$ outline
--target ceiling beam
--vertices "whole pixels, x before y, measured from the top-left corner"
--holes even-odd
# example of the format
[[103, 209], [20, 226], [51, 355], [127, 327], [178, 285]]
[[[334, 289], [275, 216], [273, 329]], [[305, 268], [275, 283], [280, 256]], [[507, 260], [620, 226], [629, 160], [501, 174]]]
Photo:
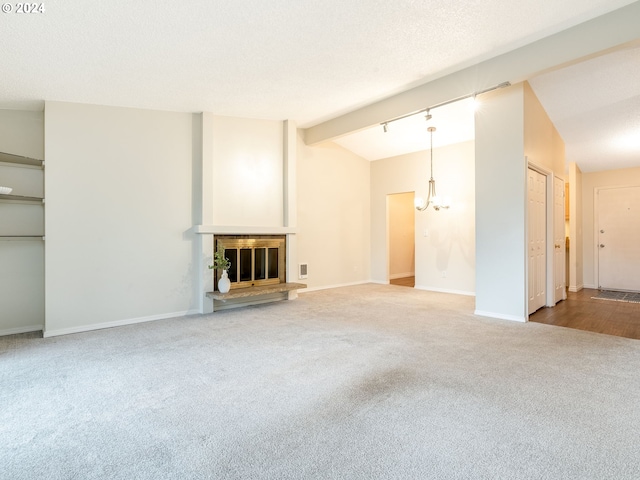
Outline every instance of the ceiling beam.
[[631, 4], [511, 51], [429, 82], [335, 118], [305, 129], [303, 134], [306, 144], [311, 145], [336, 138], [425, 108], [495, 86], [507, 80], [513, 84], [527, 80], [541, 73], [576, 60], [594, 55], [640, 38], [640, 0]]

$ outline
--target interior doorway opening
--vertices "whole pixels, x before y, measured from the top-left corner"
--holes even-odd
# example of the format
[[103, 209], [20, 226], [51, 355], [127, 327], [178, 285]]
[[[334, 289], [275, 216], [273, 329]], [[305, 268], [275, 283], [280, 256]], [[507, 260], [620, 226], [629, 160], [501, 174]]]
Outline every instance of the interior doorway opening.
[[528, 294], [527, 315], [531, 315], [542, 307], [554, 307], [559, 301], [567, 299], [565, 270], [566, 266], [565, 223], [565, 187], [564, 180], [529, 162], [527, 178], [527, 290]]
[[387, 264], [388, 280], [390, 284], [411, 287], [415, 287], [415, 223], [414, 192], [387, 194]]

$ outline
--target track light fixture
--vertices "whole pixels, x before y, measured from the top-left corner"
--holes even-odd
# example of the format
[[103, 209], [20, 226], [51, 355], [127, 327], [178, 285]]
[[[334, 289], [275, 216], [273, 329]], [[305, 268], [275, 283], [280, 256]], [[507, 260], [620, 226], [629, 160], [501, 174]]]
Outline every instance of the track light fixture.
[[462, 100], [473, 97], [475, 99], [478, 95], [489, 92], [494, 90], [511, 86], [510, 82], [506, 81], [495, 86], [479, 91], [474, 92], [470, 94], [459, 97], [431, 106], [427, 108], [404, 115], [390, 119], [380, 123], [383, 126], [384, 132], [388, 132], [388, 124], [392, 122], [406, 118], [421, 113], [426, 113], [425, 117], [427, 121], [431, 119], [430, 110]]

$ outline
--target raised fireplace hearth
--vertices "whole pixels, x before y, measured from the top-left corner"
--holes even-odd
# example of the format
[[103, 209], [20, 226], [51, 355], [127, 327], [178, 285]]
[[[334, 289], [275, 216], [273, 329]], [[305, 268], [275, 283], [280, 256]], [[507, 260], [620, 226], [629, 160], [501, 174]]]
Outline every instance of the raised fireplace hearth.
[[222, 251], [225, 257], [229, 259], [231, 265], [227, 272], [231, 285], [229, 293], [222, 293], [218, 292], [218, 281], [222, 272], [213, 271], [215, 291], [207, 293], [208, 298], [213, 299], [214, 311], [241, 306], [294, 298], [298, 289], [306, 288], [305, 284], [287, 282], [286, 253], [287, 242], [285, 235], [214, 235], [213, 251]]

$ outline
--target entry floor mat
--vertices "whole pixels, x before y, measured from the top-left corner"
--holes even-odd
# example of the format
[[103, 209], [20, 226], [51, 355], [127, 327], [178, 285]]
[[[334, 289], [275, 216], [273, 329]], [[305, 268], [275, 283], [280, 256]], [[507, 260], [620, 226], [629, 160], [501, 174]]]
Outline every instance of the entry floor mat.
[[640, 293], [634, 292], [607, 291], [603, 290], [598, 293], [598, 295], [591, 297], [594, 299], [610, 300], [623, 302], [636, 303], [640, 303]]

